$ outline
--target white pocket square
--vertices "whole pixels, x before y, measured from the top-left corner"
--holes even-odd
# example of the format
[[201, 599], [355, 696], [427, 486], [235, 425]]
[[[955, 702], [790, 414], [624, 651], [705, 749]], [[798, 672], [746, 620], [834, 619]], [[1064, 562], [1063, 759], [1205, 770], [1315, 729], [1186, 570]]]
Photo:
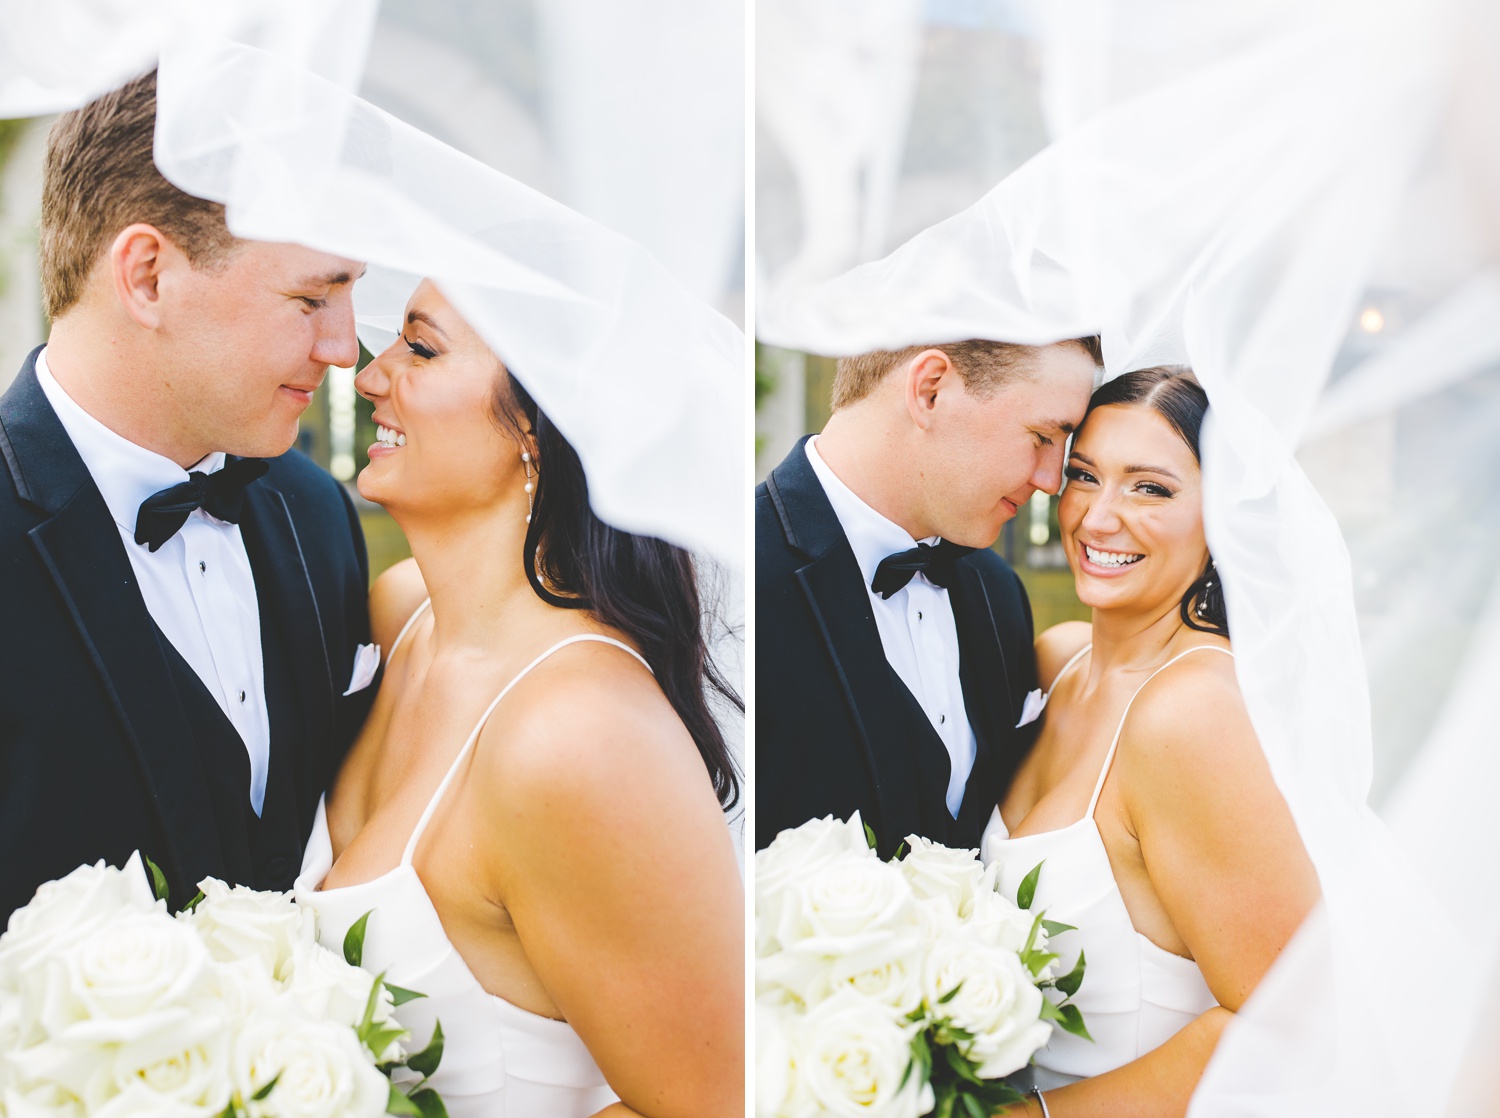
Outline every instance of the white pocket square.
[[1040, 689], [1029, 691], [1025, 698], [1021, 715], [1016, 727], [1018, 729], [1036, 720], [1046, 705], [1047, 697]]
[[342, 695], [347, 696], [366, 688], [372, 683], [380, 664], [381, 650], [379, 645], [371, 644], [360, 644], [356, 651], [351, 679], [348, 687]]

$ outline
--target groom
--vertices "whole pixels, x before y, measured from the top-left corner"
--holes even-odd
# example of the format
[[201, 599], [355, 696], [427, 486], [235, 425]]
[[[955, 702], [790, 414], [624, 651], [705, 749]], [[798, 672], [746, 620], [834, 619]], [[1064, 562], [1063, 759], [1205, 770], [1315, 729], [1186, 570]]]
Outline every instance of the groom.
[[241, 241], [229, 234], [221, 206], [186, 195], [165, 181], [152, 163], [156, 77], [150, 74], [58, 120], [48, 139], [41, 224], [41, 275], [51, 332], [0, 400], [0, 558], [6, 595], [6, 637], [0, 644], [0, 924], [43, 882], [100, 859], [120, 866], [136, 848], [164, 870], [174, 906], [189, 900], [204, 875], [278, 891], [293, 884], [318, 801], [370, 706], [370, 655], [355, 656], [369, 637], [366, 554], [356, 512], [343, 487], [291, 448], [302, 415], [330, 364], [353, 365], [358, 357], [350, 292], [361, 265], [300, 247]]
[[1036, 685], [1030, 605], [1018, 577], [989, 546], [1034, 492], [1059, 490], [1066, 439], [1083, 416], [1100, 359], [1096, 338], [1033, 347], [975, 340], [840, 359], [834, 383], [832, 416], [821, 434], [804, 438], [756, 491], [756, 846], [766, 847], [780, 831], [829, 814], [844, 819], [858, 808], [886, 858], [912, 833], [952, 846], [973, 848], [1031, 737], [1021, 723], [1026, 696]]

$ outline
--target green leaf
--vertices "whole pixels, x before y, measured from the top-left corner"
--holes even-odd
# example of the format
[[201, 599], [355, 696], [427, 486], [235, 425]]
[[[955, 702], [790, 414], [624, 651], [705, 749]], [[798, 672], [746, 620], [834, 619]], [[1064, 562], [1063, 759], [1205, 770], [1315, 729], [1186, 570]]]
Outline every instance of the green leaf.
[[945, 1046], [942, 1051], [949, 1067], [959, 1079], [976, 1085], [982, 1083], [975, 1071], [975, 1065], [955, 1046]]
[[1081, 949], [1075, 965], [1069, 973], [1056, 981], [1056, 987], [1067, 996], [1071, 997], [1076, 994], [1081, 986], [1084, 976], [1086, 967], [1085, 952]]
[[278, 1083], [282, 1073], [278, 1071], [278, 1074], [252, 1095], [251, 1101], [261, 1101], [267, 1098]]
[[344, 939], [343, 946], [344, 959], [352, 966], [359, 967], [362, 962], [362, 954], [367, 922], [373, 910], [369, 910], [349, 928]]
[[1041, 1006], [1038, 1019], [1061, 1023], [1062, 1017], [1061, 1011], [1057, 1003], [1054, 1003], [1044, 997]]
[[1016, 903], [1019, 908], [1029, 910], [1034, 899], [1042, 867], [1046, 859], [1039, 863], [1026, 875], [1018, 889]]
[[356, 1031], [362, 1041], [372, 1027], [380, 990], [383, 984], [384, 971], [372, 981], [370, 992], [359, 1025], [355, 1027]]
[[1034, 919], [1023, 948], [1019, 954], [1023, 959], [1033, 951], [1038, 931], [1039, 931], [1042, 919], [1042, 915], [1038, 914]]
[[975, 1095], [963, 1092], [960, 1097], [965, 1110], [971, 1118], [990, 1118], [990, 1112]]
[[398, 1025], [383, 1026], [373, 1023], [368, 1031], [360, 1035], [359, 1039], [369, 1051], [372, 1057], [378, 1059], [391, 1043], [399, 1039], [406, 1034], [406, 1030]]
[[907, 851], [907, 845], [904, 839], [898, 846], [891, 860], [893, 862], [899, 862]]
[[1031, 951], [1021, 960], [1027, 966], [1034, 978], [1050, 963], [1058, 960], [1060, 956], [1056, 954], [1037, 951]]
[[418, 1106], [404, 1093], [393, 1084], [389, 1089], [386, 1113], [390, 1115], [407, 1116], [411, 1118], [421, 1118], [422, 1113]]
[[1047, 920], [1043, 920], [1042, 925], [1043, 929], [1049, 937], [1057, 936], [1066, 932], [1076, 930], [1075, 926], [1070, 925], [1056, 921]]
[[876, 849], [878, 845], [875, 833], [869, 824], [866, 822], [862, 824], [867, 842], [870, 849]]
[[232, 1100], [226, 1107], [216, 1118], [237, 1118], [238, 1114], [235, 1104]]
[[143, 855], [143, 859], [150, 875], [154, 894], [157, 900], [167, 901], [169, 897], [169, 888], [164, 874], [160, 867], [150, 858]]
[[393, 1005], [398, 1007], [410, 1001], [427, 997], [424, 993], [410, 990], [385, 982], [385, 987], [393, 996]]
[[418, 1107], [423, 1118], [448, 1118], [448, 1113], [442, 1099], [436, 1091], [430, 1088], [423, 1088], [414, 1092], [411, 1096], [411, 1101]]
[[924, 1082], [930, 1079], [932, 1062], [931, 1049], [927, 1036], [924, 1032], [919, 1032], [913, 1038], [911, 1047], [919, 1081]]
[[936, 1098], [936, 1105], [932, 1113], [933, 1118], [951, 1118], [956, 1098], [956, 1088], [950, 1083], [944, 1085], [938, 1090]]
[[938, 1000], [938, 1004], [945, 1005], [954, 999], [959, 993], [964, 985], [962, 981], [951, 990], [941, 996]]
[[1076, 1005], [1066, 1004], [1057, 1007], [1059, 1015], [1058, 1025], [1067, 1032], [1092, 1042], [1092, 1038], [1085, 1025], [1082, 1013]]
[[444, 1039], [440, 1020], [435, 1023], [431, 1040], [424, 1050], [408, 1058], [406, 1062], [407, 1067], [424, 1076], [429, 1077], [437, 1070], [442, 1058], [444, 1046]]

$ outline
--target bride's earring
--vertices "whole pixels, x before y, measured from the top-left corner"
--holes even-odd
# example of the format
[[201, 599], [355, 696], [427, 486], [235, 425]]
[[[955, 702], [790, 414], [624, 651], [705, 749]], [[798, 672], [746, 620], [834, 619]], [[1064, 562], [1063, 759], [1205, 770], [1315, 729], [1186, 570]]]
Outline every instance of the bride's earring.
[[534, 507], [535, 479], [536, 473], [532, 465], [532, 457], [529, 451], [522, 451], [521, 457], [526, 473], [527, 478], [524, 488], [528, 498], [528, 513], [526, 517], [527, 524], [531, 523]]

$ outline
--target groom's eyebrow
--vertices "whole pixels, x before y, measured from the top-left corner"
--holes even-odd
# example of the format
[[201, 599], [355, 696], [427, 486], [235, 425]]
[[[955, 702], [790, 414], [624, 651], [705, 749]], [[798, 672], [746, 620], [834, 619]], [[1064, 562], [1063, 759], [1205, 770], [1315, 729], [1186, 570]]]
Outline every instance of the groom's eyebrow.
[[367, 270], [367, 264], [355, 275], [346, 270], [307, 277], [301, 281], [300, 286], [304, 288], [319, 288], [339, 286], [351, 283], [362, 277]]

